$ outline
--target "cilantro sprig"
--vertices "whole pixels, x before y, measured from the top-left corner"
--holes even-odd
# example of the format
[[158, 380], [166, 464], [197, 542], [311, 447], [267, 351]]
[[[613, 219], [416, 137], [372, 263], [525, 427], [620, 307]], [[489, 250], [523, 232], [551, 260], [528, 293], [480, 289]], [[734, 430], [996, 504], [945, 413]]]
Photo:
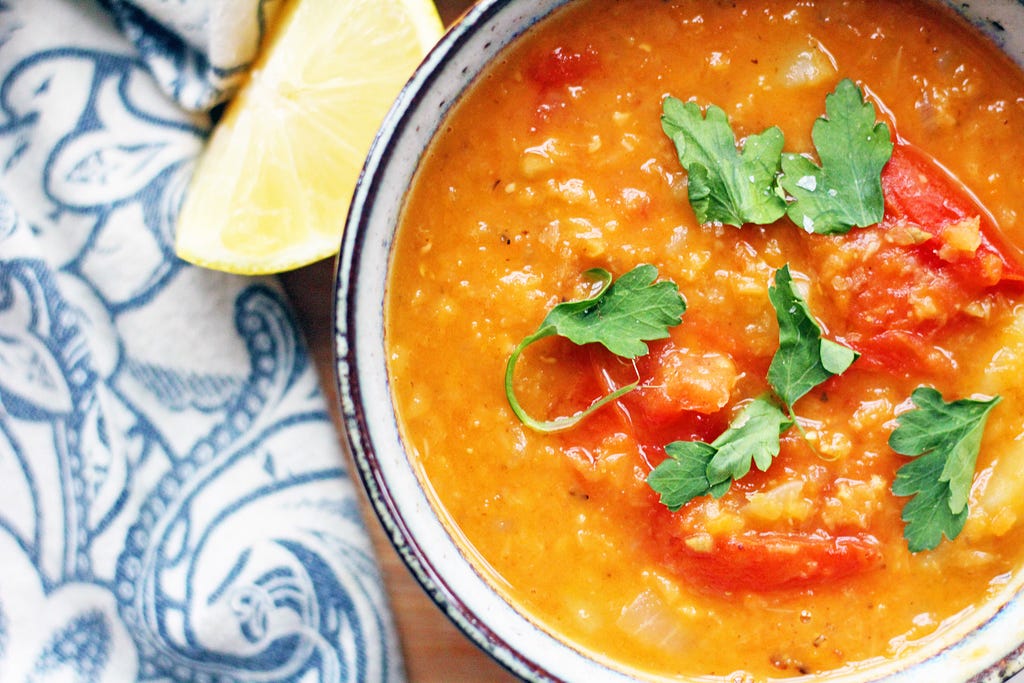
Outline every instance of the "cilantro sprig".
[[782, 434], [798, 423], [792, 406], [807, 393], [833, 376], [845, 372], [859, 356], [855, 351], [824, 337], [821, 328], [810, 313], [807, 303], [795, 288], [788, 264], [776, 270], [769, 294], [779, 325], [780, 344], [770, 364], [767, 379], [774, 393], [760, 396], [746, 404], [722, 434], [710, 444], [698, 441], [669, 443], [665, 449], [667, 458], [650, 472], [647, 481], [649, 486], [660, 495], [660, 501], [674, 512], [694, 498], [709, 494], [717, 498], [728, 490], [732, 482], [745, 476], [753, 465], [765, 472], [780, 452]]
[[514, 369], [524, 350], [533, 343], [550, 336], [561, 336], [578, 345], [598, 343], [617, 356], [632, 359], [648, 354], [649, 348], [646, 342], [669, 337], [669, 328], [679, 324], [686, 309], [686, 304], [675, 283], [668, 281], [655, 282], [658, 269], [648, 264], [642, 264], [613, 281], [610, 272], [600, 268], [587, 271], [585, 275], [598, 281], [597, 291], [588, 299], [559, 303], [549, 312], [536, 331], [519, 342], [507, 361], [505, 376], [505, 393], [511, 409], [522, 422], [536, 431], [551, 432], [568, 429], [599, 409], [636, 388], [636, 382], [624, 386], [594, 402], [588, 407], [571, 415], [548, 420], [539, 420], [529, 415], [517, 400], [514, 388]]
[[796, 154], [782, 154], [779, 184], [794, 200], [787, 206], [787, 214], [794, 223], [810, 232], [821, 234], [836, 234], [848, 232], [852, 227], [867, 227], [880, 222], [885, 212], [880, 173], [892, 154], [893, 146], [888, 125], [876, 121], [875, 107], [865, 100], [860, 89], [850, 79], [844, 79], [826, 99], [826, 116], [817, 119], [812, 128], [812, 138], [821, 166], [817, 165], [810, 157]]
[[703, 114], [698, 104], [667, 97], [663, 103], [662, 128], [674, 143], [681, 163], [688, 173], [688, 196], [700, 223], [718, 222], [739, 227], [746, 223], [769, 224], [781, 218], [786, 212], [785, 199], [775, 190], [776, 177], [779, 172], [784, 139], [781, 129], [773, 127], [746, 139], [742, 152], [738, 151], [736, 137], [723, 110], [711, 104]]
[[[779, 325], [779, 346], [770, 363], [766, 378], [772, 392], [747, 401], [726, 429], [713, 441], [676, 441], [665, 445], [666, 459], [650, 472], [646, 481], [669, 509], [675, 512], [697, 497], [708, 495], [719, 499], [754, 467], [765, 472], [779, 455], [783, 433], [800, 424], [793, 408], [800, 399], [832, 377], [845, 373], [860, 354], [826, 337], [794, 283], [788, 264], [778, 269], [767, 292]], [[898, 469], [891, 491], [897, 496], [911, 498], [903, 507], [904, 536], [912, 553], [936, 548], [944, 538], [955, 539], [964, 527], [968, 514], [968, 501], [983, 433], [990, 411], [1002, 400], [997, 396], [987, 400], [963, 399], [947, 403], [933, 387], [918, 387], [911, 396], [915, 408], [897, 417], [898, 426], [889, 437], [889, 446], [899, 454], [916, 458]], [[598, 343], [617, 356], [633, 359], [649, 353], [648, 341], [667, 337], [669, 328], [680, 323], [687, 305], [674, 282], [658, 281], [655, 267], [642, 264], [614, 281], [608, 271], [594, 268], [585, 274], [598, 282], [595, 293], [587, 299], [558, 304], [550, 311], [536, 331], [517, 344], [506, 365], [505, 392], [513, 412], [526, 426], [544, 433], [571, 428], [596, 411], [638, 387], [639, 379], [604, 396], [572, 415], [542, 421], [531, 416], [521, 406], [514, 392], [515, 366], [525, 349], [541, 339], [559, 335], [578, 345]]]
[[838, 234], [879, 223], [885, 213], [880, 174], [894, 150], [888, 125], [876, 121], [875, 107], [851, 79], [843, 79], [825, 99], [826, 114], [815, 121], [811, 136], [820, 165], [808, 154], [783, 154], [784, 134], [777, 126], [747, 137], [739, 150], [736, 136], [723, 109], [709, 104], [703, 113], [695, 102], [683, 102], [671, 96], [664, 99], [661, 119], [663, 132], [673, 141], [681, 165], [687, 170], [689, 199], [699, 222], [735, 225], [772, 223], [786, 215], [799, 227], [817, 234]]
[[897, 471], [892, 487], [893, 493], [898, 496], [913, 496], [903, 507], [904, 534], [911, 552], [935, 549], [944, 538], [955, 539], [963, 529], [968, 515], [968, 501], [983, 432], [989, 413], [1001, 400], [999, 395], [987, 400], [962, 399], [947, 403], [939, 391], [930, 387], [919, 387], [912, 394], [911, 398], [916, 408], [897, 417], [898, 426], [890, 435], [889, 444], [897, 453], [915, 458]]
[[779, 328], [779, 347], [770, 364], [767, 379], [775, 392], [791, 411], [794, 404], [807, 393], [833, 376], [843, 374], [859, 356], [858, 352], [824, 337], [821, 328], [813, 317], [805, 300], [797, 291], [787, 264], [776, 271], [773, 284], [769, 289], [769, 297], [775, 309]]
[[793, 423], [770, 396], [762, 395], [748, 402], [727, 429], [710, 444], [699, 441], [675, 441], [665, 447], [667, 458], [650, 472], [647, 479], [648, 485], [660, 495], [660, 502], [674, 512], [695, 498], [705, 495], [719, 498], [730, 488], [732, 481], [742, 478], [750, 471], [752, 464], [762, 471], [766, 471], [780, 451], [780, 437]]

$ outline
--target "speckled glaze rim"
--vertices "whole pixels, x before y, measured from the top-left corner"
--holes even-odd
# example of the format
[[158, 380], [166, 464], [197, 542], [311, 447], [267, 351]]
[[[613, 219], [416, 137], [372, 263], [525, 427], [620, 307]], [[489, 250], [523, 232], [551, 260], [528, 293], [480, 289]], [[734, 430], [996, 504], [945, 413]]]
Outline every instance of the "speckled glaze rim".
[[[557, 639], [518, 612], [479, 574], [439, 517], [405, 453], [392, 403], [384, 351], [383, 306], [392, 239], [405, 194], [421, 155], [452, 104], [479, 73], [484, 64], [538, 20], [571, 0], [482, 0], [454, 24], [413, 75], [385, 119], [371, 149], [354, 194], [336, 268], [334, 311], [338, 398], [347, 445], [375, 511], [399, 555], [434, 602], [467, 637], [515, 675], [529, 681], [577, 681], [623, 683], [636, 679], [627, 672], [618, 671]], [[916, 659], [880, 665], [830, 680], [863, 683], [868, 681], [997, 683], [1024, 669], [1024, 597], [1018, 583], [996, 598], [981, 623], [945, 639], [950, 644], [919, 652]], [[1024, 3], [1020, 0], [976, 0], [970, 3], [948, 2], [991, 37], [1019, 63], [1024, 64]]]

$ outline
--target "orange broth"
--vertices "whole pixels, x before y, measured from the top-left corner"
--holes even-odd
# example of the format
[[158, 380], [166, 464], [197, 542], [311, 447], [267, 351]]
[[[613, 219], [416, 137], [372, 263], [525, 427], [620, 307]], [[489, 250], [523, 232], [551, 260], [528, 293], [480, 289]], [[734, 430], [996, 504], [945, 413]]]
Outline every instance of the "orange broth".
[[[911, 651], [977, 614], [984, 599], [1011, 582], [1022, 561], [1024, 396], [1017, 378], [1024, 369], [1024, 292], [1016, 244], [1024, 244], [1020, 159], [1024, 159], [1024, 77], [1018, 68], [950, 11], [922, 1], [826, 0], [727, 2], [686, 0], [579, 0], [540, 23], [508, 48], [453, 109], [424, 159], [406, 203], [393, 256], [386, 306], [388, 367], [404, 439], [439, 510], [474, 562], [503, 594], [551, 632], [619, 668], [653, 678], [708, 675], [743, 680], [849, 670]], [[812, 123], [824, 113], [824, 98], [843, 77], [861, 85], [911, 161], [939, 162], [961, 182], [936, 183], [973, 209], [992, 245], [967, 244], [936, 226], [932, 240], [898, 216], [840, 236], [809, 235], [785, 219], [769, 226], [699, 226], [687, 200], [685, 172], [659, 122], [665, 95], [723, 107], [740, 138], [778, 124], [786, 135], [786, 151], [808, 152]], [[516, 420], [503, 393], [504, 366], [517, 343], [533, 332], [556, 302], [588, 297], [593, 284], [583, 273], [598, 266], [618, 276], [644, 262], [678, 285], [688, 305], [681, 324], [637, 363], [642, 387], [566, 432], [541, 435]], [[774, 270], [787, 263], [824, 331], [863, 353], [850, 370], [818, 387], [794, 406], [807, 437], [790, 429], [770, 470], [738, 479], [722, 499], [700, 498], [671, 514], [645, 481], [671, 439], [713, 441], [741, 403], [768, 390], [764, 374], [780, 340], [767, 292]], [[904, 502], [890, 491], [895, 471], [908, 461], [886, 443], [915, 386], [935, 386], [946, 399], [1001, 395], [987, 423], [964, 532], [932, 551], [908, 552], [900, 516]], [[516, 368], [516, 394], [534, 416], [570, 415], [635, 372], [605, 352], [552, 338], [529, 347]]]

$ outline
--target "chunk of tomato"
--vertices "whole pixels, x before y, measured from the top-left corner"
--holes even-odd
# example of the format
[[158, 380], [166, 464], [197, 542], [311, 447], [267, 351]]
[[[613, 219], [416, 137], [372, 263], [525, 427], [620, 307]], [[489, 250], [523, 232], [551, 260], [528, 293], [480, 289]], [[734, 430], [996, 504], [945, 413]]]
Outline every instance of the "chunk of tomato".
[[843, 340], [849, 345], [863, 355], [859, 361], [860, 367], [869, 366], [878, 368], [902, 375], [913, 373], [937, 376], [950, 376], [955, 373], [957, 367], [956, 362], [948, 351], [936, 345], [932, 340], [932, 335], [926, 332], [894, 329], [887, 329], [874, 334], [862, 334]]
[[947, 375], [956, 371], [956, 361], [937, 346], [944, 335], [958, 325], [972, 305], [1002, 287], [1020, 287], [1024, 280], [1024, 265], [1018, 249], [1003, 238], [994, 219], [982, 204], [935, 160], [909, 143], [898, 141], [882, 176], [886, 212], [880, 226], [848, 232], [839, 248], [845, 257], [831, 260], [842, 265], [829, 275], [844, 282], [838, 336], [863, 355], [857, 367], [875, 367], [900, 374], [911, 372]]
[[601, 65], [598, 53], [589, 46], [577, 48], [560, 45], [537, 54], [529, 61], [525, 74], [527, 81], [535, 87], [537, 100], [534, 110], [537, 129], [542, 127], [560, 112], [565, 112], [572, 97], [570, 90], [583, 86], [587, 78], [596, 73]]
[[591, 347], [591, 374], [602, 389], [602, 393], [607, 394], [635, 381], [637, 388], [616, 401], [614, 410], [618, 428], [636, 442], [648, 467], [663, 459], [665, 444], [678, 440], [710, 440], [724, 429], [728, 416], [724, 408], [736, 379], [736, 369], [729, 359], [719, 354], [696, 354], [677, 348], [671, 341], [659, 340], [650, 343], [651, 352], [629, 364], [613, 358], [601, 348]]
[[581, 80], [596, 71], [599, 65], [597, 53], [589, 46], [582, 49], [574, 49], [562, 46], [558, 46], [535, 58], [529, 65], [527, 69], [527, 76], [543, 89], [556, 88], [562, 88], [575, 85], [579, 85]]
[[874, 570], [884, 564], [879, 542], [871, 534], [833, 535], [822, 532], [809, 533], [791, 532], [749, 532], [715, 539], [706, 547], [688, 544], [685, 539], [674, 539], [670, 561], [681, 571], [703, 585], [727, 591], [767, 591], [786, 588], [808, 587]]
[[[916, 147], [901, 141], [895, 145], [891, 159], [883, 170], [882, 181], [885, 204], [883, 227], [909, 223], [938, 239], [925, 240], [921, 245], [941, 260], [945, 260], [957, 269], [963, 277], [982, 285], [992, 285], [1004, 280], [1024, 281], [1024, 264], [1019, 250], [1003, 238], [994, 219], [975, 197], [932, 158]], [[974, 219], [979, 222], [979, 241], [976, 248], [962, 253], [942, 256], [944, 230]]]

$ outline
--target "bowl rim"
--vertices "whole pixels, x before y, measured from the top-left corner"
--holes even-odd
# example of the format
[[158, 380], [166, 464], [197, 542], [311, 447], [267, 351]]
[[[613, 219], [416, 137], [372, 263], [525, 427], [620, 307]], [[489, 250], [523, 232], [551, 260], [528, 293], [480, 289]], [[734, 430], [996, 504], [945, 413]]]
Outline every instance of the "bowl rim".
[[[356, 185], [335, 264], [332, 315], [334, 323], [333, 365], [345, 447], [352, 458], [373, 510], [402, 561], [433, 602], [466, 637], [514, 675], [530, 682], [568, 680], [564, 672], [573, 671], [574, 661], [559, 667], [512, 644], [508, 629], [501, 633], [454, 588], [452, 576], [436, 566], [448, 557], [425, 547], [414, 532], [409, 506], [394, 500], [372, 420], [364, 406], [367, 384], [362, 381], [367, 362], [361, 357], [383, 338], [383, 331], [364, 340], [365, 325], [360, 319], [360, 310], [366, 310], [364, 281], [354, 276], [365, 250], [382, 246], [368, 244], [374, 201], [382, 194], [381, 181], [417, 111], [422, 108], [425, 94], [444, 74], [445, 64], [474, 41], [498, 15], [516, 5], [531, 4], [548, 8], [528, 21], [527, 26], [572, 0], [479, 0], [450, 26], [442, 38], [427, 54], [396, 99], [377, 132]], [[996, 622], [1024, 618], [1024, 594], [1017, 588], [1015, 594], [980, 621], [962, 639], [927, 653], [928, 657], [912, 659], [906, 667], [862, 680], [914, 682], [924, 673], [942, 671], [942, 660], [958, 657], [956, 651]], [[939, 0], [962, 14], [990, 4], [1001, 21], [968, 15], [968, 20], [1004, 48], [1006, 14], [1015, 8], [1024, 26], [1024, 5], [1016, 0], [994, 0], [966, 5], [955, 0]], [[991, 655], [986, 664], [969, 675], [968, 683], [999, 683], [1024, 670], [1024, 639]], [[633, 678], [556, 638], [521, 614], [527, 627], [540, 633], [540, 640], [556, 646], [556, 653], [574, 655], [588, 661], [587, 671], [601, 674], [601, 680], [627, 681]], [[462, 562], [482, 581], [487, 581], [452, 537], [451, 542]], [[386, 416], [390, 424], [395, 418], [389, 394], [390, 379], [385, 371]], [[487, 59], [479, 63], [456, 95], [456, 100], [474, 80]], [[497, 53], [519, 34], [496, 37]], [[1015, 45], [1015, 59], [1024, 65], [1024, 50]], [[453, 102], [442, 102], [438, 125]], [[399, 209], [404, 201], [404, 191], [392, 199]]]
[[[360, 283], [353, 276], [353, 264], [357, 262], [365, 245], [368, 212], [363, 209], [372, 203], [384, 168], [393, 154], [396, 143], [395, 132], [407, 125], [421, 94], [440, 77], [441, 65], [470, 41], [476, 30], [516, 0], [479, 0], [450, 26], [418, 66], [386, 115], [372, 143], [356, 185], [348, 213], [341, 248], [335, 262], [333, 313], [335, 337], [334, 350], [334, 368], [345, 441], [373, 509], [395, 550], [420, 586], [453, 624], [472, 642], [510, 672], [521, 679], [540, 682], [560, 680], [497, 633], [466, 604], [447, 576], [436, 567], [429, 554], [411, 531], [406, 517], [393, 497], [381, 469], [381, 460], [375, 446], [367, 414], [361, 409], [363, 390], [360, 380], [357, 303]], [[551, 0], [557, 6], [569, 0]]]

